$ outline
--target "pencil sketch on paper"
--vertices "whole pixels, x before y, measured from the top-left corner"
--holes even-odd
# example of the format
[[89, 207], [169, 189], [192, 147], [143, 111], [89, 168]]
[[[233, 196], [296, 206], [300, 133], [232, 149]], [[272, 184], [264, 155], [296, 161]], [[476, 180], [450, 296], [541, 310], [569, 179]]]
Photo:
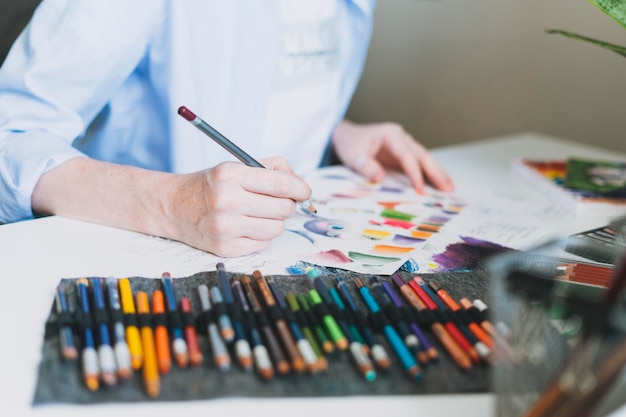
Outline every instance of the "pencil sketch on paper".
[[280, 250], [275, 256], [288, 256], [298, 260], [324, 266], [350, 270], [356, 272], [378, 274], [391, 274], [401, 266], [430, 238], [441, 231], [448, 223], [462, 212], [467, 203], [463, 200], [428, 188], [424, 195], [417, 194], [403, 176], [390, 175], [379, 183], [372, 183], [344, 167], [330, 167], [317, 170], [314, 175], [305, 178], [314, 191], [312, 200], [318, 210], [317, 214], [302, 211], [286, 222], [287, 236], [279, 240], [289, 240], [291, 244], [273, 245], [269, 251]]

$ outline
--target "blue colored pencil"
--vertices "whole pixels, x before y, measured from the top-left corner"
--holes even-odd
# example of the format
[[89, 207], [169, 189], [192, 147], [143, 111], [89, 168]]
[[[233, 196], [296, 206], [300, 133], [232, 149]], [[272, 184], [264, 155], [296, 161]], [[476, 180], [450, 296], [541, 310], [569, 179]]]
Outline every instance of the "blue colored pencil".
[[167, 272], [162, 273], [162, 281], [164, 290], [165, 302], [169, 314], [170, 324], [171, 324], [172, 350], [176, 362], [179, 367], [187, 367], [190, 361], [188, 349], [184, 337], [182, 326], [182, 320], [178, 311], [176, 298], [174, 293], [171, 275]]
[[84, 346], [81, 353], [82, 357], [82, 366], [85, 383], [89, 390], [94, 391], [98, 390], [99, 386], [99, 382], [100, 370], [98, 362], [98, 356], [96, 351], [93, 330], [90, 325], [91, 321], [91, 314], [88, 290], [88, 282], [86, 278], [81, 278], [77, 280], [77, 287], [80, 310], [84, 317], [83, 342]]
[[66, 360], [75, 360], [78, 356], [78, 349], [77, 349], [72, 328], [67, 322], [71, 319], [73, 312], [67, 298], [67, 294], [65, 285], [59, 284], [56, 291], [56, 310], [59, 317], [59, 335], [61, 354], [62, 358]]
[[114, 351], [111, 342], [108, 325], [108, 316], [104, 296], [104, 292], [100, 278], [93, 278], [91, 281], [93, 289], [93, 295], [95, 308], [96, 324], [98, 331], [99, 339], [98, 350], [98, 355], [102, 381], [109, 386], [117, 384], [117, 370]]
[[416, 360], [401, 338], [398, 334], [394, 327], [387, 322], [380, 307], [371, 293], [369, 289], [360, 278], [356, 278], [354, 282], [365, 303], [372, 314], [380, 314], [381, 321], [383, 321], [382, 330], [390, 344], [396, 353], [401, 362], [403, 367], [412, 379], [416, 380], [420, 380], [422, 376], [420, 368]]

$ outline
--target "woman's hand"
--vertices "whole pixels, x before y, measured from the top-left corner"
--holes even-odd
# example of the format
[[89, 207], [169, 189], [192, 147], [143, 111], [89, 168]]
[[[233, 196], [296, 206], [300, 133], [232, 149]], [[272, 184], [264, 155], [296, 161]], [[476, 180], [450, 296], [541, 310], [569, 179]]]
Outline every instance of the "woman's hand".
[[443, 191], [452, 191], [454, 187], [452, 182], [445, 172], [438, 165], [429, 151], [409, 134], [400, 125], [393, 123], [357, 124], [344, 119], [334, 131], [332, 141], [339, 159], [347, 166], [351, 168], [356, 172], [374, 181], [381, 181], [386, 174], [386, 168], [402, 171], [407, 175], [416, 191], [421, 193], [426, 180], [436, 188]]
[[284, 221], [295, 213], [296, 201], [308, 200], [312, 194], [309, 186], [293, 172], [284, 158], [265, 159], [264, 166], [268, 169], [248, 167], [238, 162], [226, 162], [209, 169], [189, 174], [174, 174], [109, 163], [78, 156], [69, 160], [43, 175], [38, 182], [32, 197], [33, 210], [37, 213], [54, 214], [112, 226], [176, 240], [219, 256], [230, 257], [246, 255], [269, 246], [272, 240], [284, 232]]
[[190, 245], [221, 256], [231, 257], [249, 254], [265, 248], [270, 245], [271, 241], [283, 233], [285, 220], [293, 215], [296, 209], [296, 201], [306, 201], [311, 195], [311, 190], [303, 180], [294, 174], [284, 158], [271, 158], [262, 162], [267, 169], [259, 168], [251, 168], [237, 162], [226, 162], [200, 172], [179, 176], [169, 200], [169, 209], [166, 214], [172, 227], [171, 236]]

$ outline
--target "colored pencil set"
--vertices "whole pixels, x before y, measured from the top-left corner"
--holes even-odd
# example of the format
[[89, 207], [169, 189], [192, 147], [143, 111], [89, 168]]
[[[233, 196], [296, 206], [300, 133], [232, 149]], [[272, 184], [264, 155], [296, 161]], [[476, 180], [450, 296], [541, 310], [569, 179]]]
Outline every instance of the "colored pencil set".
[[558, 272], [555, 278], [561, 280], [574, 282], [583, 284], [599, 286], [608, 288], [613, 281], [614, 268], [609, 266], [580, 263], [564, 263], [557, 267]]
[[[76, 299], [68, 296], [70, 281], [64, 280], [57, 288], [55, 304], [58, 321], [61, 357], [66, 360], [81, 360], [84, 382], [89, 390], [96, 391], [102, 386], [112, 386], [132, 378], [135, 372], [140, 373], [146, 394], [151, 397], [159, 396], [162, 377], [169, 373], [173, 365], [182, 368], [206, 365], [228, 373], [234, 362], [243, 370], [256, 373], [262, 380], [270, 381], [278, 375], [297, 374], [314, 374], [328, 370], [328, 355], [345, 352], [364, 381], [373, 381], [396, 360], [411, 380], [420, 381], [424, 366], [439, 361], [439, 349], [443, 349], [461, 371], [469, 371], [475, 366], [489, 363], [494, 357], [496, 342], [504, 343], [486, 317], [487, 306], [481, 301], [464, 298], [457, 302], [435, 281], [416, 276], [407, 280], [397, 273], [390, 280], [361, 276], [349, 281], [337, 276], [330, 285], [312, 270], [308, 273], [309, 289], [299, 293], [285, 292], [274, 278], [254, 271], [252, 276], [228, 273], [220, 262], [217, 266], [217, 285], [200, 284], [194, 289], [197, 299], [195, 309], [191, 297], [177, 297], [170, 273], [161, 276], [161, 288], [148, 293], [144, 291], [132, 291], [129, 278], [82, 278], [74, 280]], [[202, 352], [200, 337], [206, 337], [209, 352]], [[433, 335], [437, 345], [430, 343]]]

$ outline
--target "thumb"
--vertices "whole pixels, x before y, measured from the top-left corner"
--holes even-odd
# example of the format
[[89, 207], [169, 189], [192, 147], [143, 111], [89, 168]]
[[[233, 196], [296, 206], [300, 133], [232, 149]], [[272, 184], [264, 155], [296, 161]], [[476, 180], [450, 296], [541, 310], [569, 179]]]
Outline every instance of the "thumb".
[[352, 165], [352, 169], [359, 174], [362, 175], [372, 181], [377, 182], [381, 181], [385, 175], [385, 171], [382, 165], [374, 158], [366, 154], [361, 154]]

